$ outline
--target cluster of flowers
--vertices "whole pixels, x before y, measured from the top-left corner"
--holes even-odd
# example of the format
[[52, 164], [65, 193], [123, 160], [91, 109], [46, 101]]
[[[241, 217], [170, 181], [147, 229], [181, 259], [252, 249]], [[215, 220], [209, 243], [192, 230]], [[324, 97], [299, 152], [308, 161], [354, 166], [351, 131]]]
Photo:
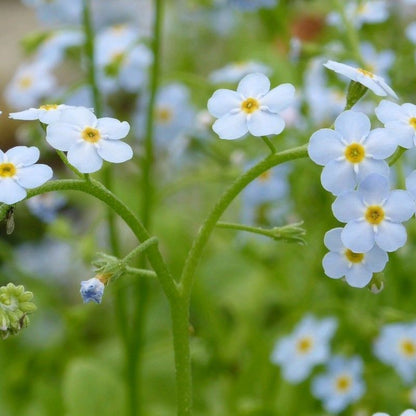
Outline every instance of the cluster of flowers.
[[[337, 228], [329, 231], [325, 236], [325, 244], [330, 251], [323, 259], [323, 266], [326, 274], [333, 279], [345, 276], [347, 283], [354, 287], [364, 287], [370, 282], [373, 273], [382, 271], [388, 259], [387, 252], [392, 252], [403, 246], [407, 238], [406, 230], [401, 223], [411, 218], [415, 211], [415, 172], [407, 178], [407, 190], [390, 190], [390, 168], [385, 159], [391, 156], [399, 146], [407, 148], [415, 146], [416, 106], [412, 104], [399, 105], [384, 99], [375, 110], [378, 119], [384, 124], [384, 128], [371, 129], [370, 119], [363, 113], [351, 110], [341, 113], [334, 122], [334, 129], [321, 129], [314, 133], [310, 139], [308, 150], [309, 156], [315, 163], [324, 166], [321, 176], [322, 186], [337, 197], [332, 207], [335, 217], [346, 225], [343, 229]], [[326, 66], [369, 88], [378, 95], [396, 95], [382, 78], [362, 69], [329, 61]]]
[[[350, 404], [359, 400], [365, 392], [365, 384], [363, 380], [363, 363], [361, 358], [357, 356], [348, 358], [338, 355], [331, 356], [330, 343], [338, 324], [334, 318], [318, 319], [311, 315], [307, 315], [298, 324], [292, 333], [278, 340], [271, 355], [271, 361], [281, 367], [283, 376], [288, 382], [296, 384], [306, 379], [311, 373], [314, 367], [320, 364], [327, 364], [327, 370], [325, 374], [316, 376], [312, 381], [311, 390], [313, 395], [322, 400], [325, 408], [328, 412], [338, 413], [343, 410]], [[379, 336], [374, 343], [374, 353], [382, 362], [392, 365], [401, 376], [405, 382], [412, 382], [416, 373], [416, 323], [404, 324], [400, 323], [387, 325], [383, 327]], [[375, 415], [385, 415], [383, 412]]]

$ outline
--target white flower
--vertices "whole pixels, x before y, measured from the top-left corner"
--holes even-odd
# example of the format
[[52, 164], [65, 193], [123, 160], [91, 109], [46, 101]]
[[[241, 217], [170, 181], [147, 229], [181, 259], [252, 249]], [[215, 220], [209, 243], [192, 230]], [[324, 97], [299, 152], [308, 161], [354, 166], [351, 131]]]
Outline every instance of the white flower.
[[385, 96], [390, 95], [395, 98], [398, 98], [395, 92], [390, 88], [382, 77], [376, 75], [371, 72], [364, 69], [355, 67], [329, 60], [324, 66], [334, 71], [335, 72], [345, 76], [354, 81], [360, 83], [365, 86], [372, 91], [377, 95], [381, 96]]
[[9, 118], [19, 120], [38, 120], [45, 124], [49, 124], [53, 122], [58, 121], [61, 114], [63, 110], [70, 108], [75, 108], [75, 107], [62, 104], [59, 105], [55, 104], [45, 104], [47, 105], [42, 105], [38, 108], [31, 108], [22, 111], [9, 114]]
[[0, 202], [8, 204], [13, 204], [24, 199], [27, 195], [26, 190], [38, 187], [50, 179], [53, 173], [51, 168], [43, 164], [34, 164], [39, 158], [40, 153], [36, 147], [17, 146], [10, 149], [4, 154], [0, 149]]
[[121, 122], [116, 119], [107, 117], [98, 119], [90, 110], [82, 107], [67, 109], [63, 111], [59, 120], [48, 125], [47, 130], [46, 139], [51, 146], [58, 150], [67, 151], [68, 161], [82, 173], [91, 173], [100, 169], [104, 160], [114, 163], [121, 163], [130, 159], [133, 155], [131, 146], [119, 140], [127, 136], [130, 126], [126, 121]]
[[246, 76], [239, 83], [236, 92], [226, 89], [220, 89], [214, 92], [208, 103], [208, 109], [211, 114], [218, 119], [213, 125], [213, 129], [222, 139], [231, 140], [237, 139], [243, 136], [248, 132], [255, 136], [260, 136], [278, 134], [282, 132], [285, 126], [284, 120], [279, 113], [290, 105], [294, 99], [295, 90], [293, 85], [287, 83], [270, 90], [270, 81], [264, 74], [258, 73], [254, 73]]
[[266, 75], [270, 75], [271, 71], [270, 67], [258, 62], [252, 61], [245, 62], [241, 62], [231, 63], [219, 69], [212, 72], [209, 76], [210, 81], [213, 83], [218, 83], [227, 82], [231, 83], [240, 81], [243, 77], [251, 73], [255, 72], [262, 73]]
[[328, 360], [330, 355], [329, 344], [337, 325], [335, 319], [329, 318], [319, 320], [308, 314], [297, 326], [291, 335], [284, 337], [277, 342], [272, 353], [271, 360], [273, 363], [278, 364], [282, 367], [283, 377], [290, 382], [297, 383], [305, 379], [310, 373], [313, 367]]
[[[408, 409], [403, 412], [400, 416], [416, 416], [416, 411], [412, 409]], [[390, 416], [386, 413], [382, 413], [378, 412], [374, 414], [372, 415], [374, 416]]]

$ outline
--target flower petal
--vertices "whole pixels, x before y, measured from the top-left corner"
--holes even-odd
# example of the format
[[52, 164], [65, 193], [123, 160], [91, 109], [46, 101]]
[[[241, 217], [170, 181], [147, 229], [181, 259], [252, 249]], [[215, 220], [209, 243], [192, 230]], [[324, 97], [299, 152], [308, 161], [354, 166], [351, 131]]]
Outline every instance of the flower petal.
[[102, 139], [99, 143], [99, 145], [97, 148], [98, 155], [103, 159], [109, 162], [116, 163], [121, 163], [126, 161], [132, 158], [133, 154], [132, 148], [126, 143], [121, 141], [118, 141]]
[[393, 102], [386, 100], [382, 100], [379, 105], [375, 108], [375, 112], [378, 119], [384, 124], [390, 121], [406, 121], [406, 117], [403, 110], [401, 106]]
[[253, 73], [245, 76], [239, 83], [237, 88], [237, 92], [247, 98], [251, 97], [256, 98], [262, 96], [268, 92], [270, 88], [270, 82], [268, 78], [264, 74], [260, 73]]
[[10, 205], [20, 201], [24, 199], [27, 195], [25, 189], [22, 187], [11, 178], [0, 179], [0, 202], [2, 202]]
[[85, 141], [81, 141], [74, 144], [69, 150], [67, 154], [68, 161], [82, 173], [91, 173], [96, 171], [100, 169], [102, 165], [102, 158], [98, 155], [96, 147], [92, 144]]
[[108, 117], [104, 117], [97, 120], [96, 128], [100, 131], [101, 135], [104, 139], [115, 140], [119, 140], [126, 137], [129, 132], [130, 128], [129, 123], [125, 121], [121, 122], [117, 119]]
[[22, 146], [17, 146], [10, 149], [5, 153], [7, 157], [10, 162], [17, 166], [28, 166], [34, 164], [39, 158], [40, 154], [39, 149], [33, 146], [32, 147]]
[[332, 205], [332, 210], [334, 215], [339, 221], [343, 222], [347, 222], [358, 219], [364, 217], [365, 207], [357, 191], [350, 191], [342, 194], [338, 196]]
[[415, 211], [415, 203], [411, 196], [409, 192], [402, 190], [393, 190], [390, 194], [390, 196], [384, 205], [385, 214], [394, 222], [401, 222], [406, 221], [411, 218]]
[[76, 108], [71, 107], [62, 111], [60, 118], [60, 122], [74, 125], [81, 129], [87, 126], [95, 127], [97, 122], [97, 118], [93, 112], [87, 108], [83, 107], [74, 107]]
[[324, 243], [327, 248], [331, 251], [341, 252], [344, 248], [344, 247], [341, 240], [341, 234], [342, 230], [341, 226], [336, 228], [332, 229], [327, 232], [326, 233], [324, 237]]
[[260, 101], [261, 105], [267, 106], [270, 111], [276, 113], [281, 111], [288, 107], [293, 103], [294, 99], [295, 92], [295, 88], [291, 83], [286, 83], [278, 86], [274, 88], [265, 95]]
[[366, 253], [365, 260], [366, 267], [373, 272], [379, 272], [383, 270], [388, 260], [388, 256], [386, 252], [378, 247], [379, 246], [374, 246], [373, 249]]
[[394, 251], [401, 247], [405, 244], [407, 239], [407, 235], [405, 227], [401, 224], [399, 224], [384, 220], [379, 226], [375, 235], [375, 241], [380, 248], [385, 251], [390, 252]]
[[366, 286], [370, 282], [373, 273], [369, 270], [364, 267], [360, 264], [353, 264], [346, 274], [345, 276], [347, 282], [350, 286], [358, 288], [362, 288]]
[[245, 135], [248, 131], [246, 116], [242, 111], [237, 113], [229, 113], [224, 116], [220, 118], [213, 124], [212, 128], [218, 135], [221, 139], [232, 140], [237, 139]]
[[320, 165], [326, 165], [330, 161], [339, 157], [343, 155], [345, 150], [345, 145], [342, 144], [340, 134], [331, 129], [320, 129], [313, 134], [310, 139], [308, 147], [308, 153], [310, 158], [316, 163]]
[[242, 100], [240, 96], [237, 92], [227, 89], [220, 89], [214, 92], [214, 93], [208, 101], [207, 107], [209, 112], [215, 117], [218, 118], [222, 117], [227, 114], [232, 110], [241, 108]]
[[348, 110], [340, 114], [336, 119], [334, 125], [335, 125], [335, 129], [348, 143], [355, 142], [359, 142], [369, 134], [371, 128], [371, 124], [369, 119], [364, 113]]
[[362, 195], [363, 199], [366, 203], [370, 205], [375, 204], [380, 204], [389, 197], [390, 189], [389, 180], [385, 177], [376, 173], [370, 173], [359, 185], [358, 190]]
[[20, 168], [18, 169], [16, 177], [16, 182], [23, 187], [31, 189], [39, 186], [43, 184], [53, 177], [53, 173], [52, 169], [48, 166], [43, 164], [36, 164], [36, 165]]
[[64, 151], [68, 151], [81, 137], [81, 131], [78, 127], [71, 124], [65, 123], [58, 122], [49, 124], [46, 131], [46, 141], [54, 148], [58, 150]]
[[343, 230], [341, 234], [341, 239], [344, 245], [351, 250], [356, 253], [365, 253], [371, 250], [375, 244], [374, 233], [373, 229], [371, 225], [364, 221], [352, 221], [347, 223]]
[[411, 172], [406, 179], [406, 188], [411, 194], [414, 200], [415, 198], [416, 200], [416, 170], [415, 170]]
[[276, 114], [264, 110], [260, 110], [251, 114], [247, 119], [247, 126], [250, 133], [255, 136], [263, 136], [275, 134], [276, 135], [281, 133], [285, 127], [285, 123], [283, 119], [280, 115]]
[[379, 175], [383, 176], [387, 178], [389, 177], [390, 171], [389, 167], [386, 161], [382, 160], [377, 160], [370, 158], [365, 158], [361, 163], [357, 165], [358, 170], [357, 175], [357, 182], [359, 183], [366, 178], [371, 174], [375, 173]]
[[385, 159], [393, 154], [397, 147], [398, 143], [393, 131], [388, 129], [383, 128], [379, 128], [371, 131], [366, 140], [365, 141], [365, 147], [366, 153], [370, 154], [376, 159]]
[[348, 265], [343, 255], [338, 253], [332, 252], [328, 252], [324, 257], [322, 261], [323, 268], [326, 275], [331, 278], [337, 279], [345, 276], [348, 271]]
[[356, 176], [353, 169], [353, 165], [345, 160], [338, 161], [336, 160], [332, 160], [326, 165], [322, 171], [321, 176], [321, 181], [323, 188], [331, 192], [335, 195], [340, 195], [342, 192], [354, 190], [356, 183]]

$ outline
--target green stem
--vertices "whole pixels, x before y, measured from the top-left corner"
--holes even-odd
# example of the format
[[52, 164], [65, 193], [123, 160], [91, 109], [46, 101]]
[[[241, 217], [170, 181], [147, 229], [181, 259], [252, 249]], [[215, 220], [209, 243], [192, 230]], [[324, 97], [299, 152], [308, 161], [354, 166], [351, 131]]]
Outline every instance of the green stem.
[[130, 275], [141, 277], [146, 277], [156, 278], [157, 276], [155, 272], [150, 270], [144, 269], [140, 269], [128, 266], [126, 266], [125, 269], [126, 273]]
[[262, 139], [266, 145], [267, 145], [271, 152], [273, 154], [277, 152], [276, 147], [274, 145], [267, 136], [261, 136]]
[[83, 174], [77, 169], [72, 165], [69, 163], [67, 158], [63, 151], [61, 151], [57, 150], [56, 152], [65, 165], [76, 175], [81, 178], [84, 178], [84, 174]]
[[393, 154], [389, 159], [388, 162], [389, 166], [391, 166], [395, 164], [401, 157], [406, 151], [408, 149], [399, 146]]
[[224, 212], [234, 199], [250, 182], [269, 169], [275, 166], [288, 161], [297, 159], [307, 157], [307, 143], [305, 145], [270, 155], [243, 174], [225, 191], [204, 222], [190, 250], [181, 276], [180, 285], [180, 291], [187, 296], [190, 296], [195, 271], [200, 259], [205, 246], [218, 221]]
[[151, 246], [157, 244], [158, 244], [158, 238], [156, 237], [152, 237], [140, 244], [128, 254], [121, 260], [122, 262], [123, 263], [127, 265], [131, 260], [139, 254], [144, 252], [145, 251]]

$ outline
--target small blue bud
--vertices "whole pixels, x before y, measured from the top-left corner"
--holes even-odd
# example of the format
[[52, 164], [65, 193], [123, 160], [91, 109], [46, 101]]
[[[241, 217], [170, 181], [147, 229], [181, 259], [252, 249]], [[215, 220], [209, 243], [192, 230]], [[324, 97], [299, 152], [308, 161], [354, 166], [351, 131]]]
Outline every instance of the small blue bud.
[[80, 292], [84, 302], [85, 303], [92, 301], [98, 304], [101, 303], [104, 290], [105, 286], [98, 278], [94, 277], [86, 281], [81, 281], [81, 287]]

